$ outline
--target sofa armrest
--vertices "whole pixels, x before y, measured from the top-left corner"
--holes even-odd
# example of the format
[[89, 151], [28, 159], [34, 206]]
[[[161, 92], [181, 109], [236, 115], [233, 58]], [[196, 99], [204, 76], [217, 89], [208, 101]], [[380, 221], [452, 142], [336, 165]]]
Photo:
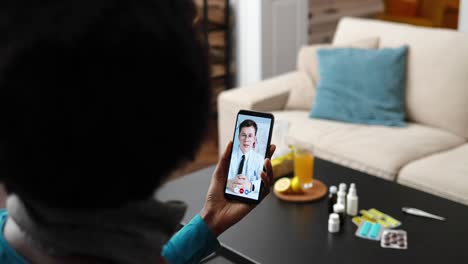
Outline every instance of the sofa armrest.
[[287, 102], [291, 90], [296, 89], [302, 89], [302, 86], [312, 85], [304, 77], [305, 72], [299, 71], [295, 71], [262, 81], [257, 84], [225, 90], [218, 95], [218, 142], [219, 154], [223, 153], [227, 142], [232, 138], [237, 112], [242, 109], [267, 112], [283, 110]]

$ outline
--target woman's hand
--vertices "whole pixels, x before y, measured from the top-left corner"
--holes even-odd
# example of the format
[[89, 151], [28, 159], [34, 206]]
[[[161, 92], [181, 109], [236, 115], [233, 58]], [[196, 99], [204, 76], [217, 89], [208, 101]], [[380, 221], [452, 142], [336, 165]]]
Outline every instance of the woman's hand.
[[[229, 157], [232, 147], [232, 141], [230, 141], [227, 146], [225, 151], [220, 159], [214, 172], [211, 181], [207, 194], [205, 204], [200, 213], [201, 216], [216, 236], [218, 236], [230, 227], [239, 221], [251, 211], [256, 205], [254, 204], [248, 204], [233, 200], [227, 200], [224, 195], [225, 185], [224, 187], [228, 173]], [[264, 162], [264, 167], [266, 171], [262, 171], [261, 176], [263, 184], [262, 197], [259, 198], [262, 199], [270, 192], [273, 176], [270, 159], [276, 148], [276, 146], [272, 144], [270, 147], [269, 157]]]

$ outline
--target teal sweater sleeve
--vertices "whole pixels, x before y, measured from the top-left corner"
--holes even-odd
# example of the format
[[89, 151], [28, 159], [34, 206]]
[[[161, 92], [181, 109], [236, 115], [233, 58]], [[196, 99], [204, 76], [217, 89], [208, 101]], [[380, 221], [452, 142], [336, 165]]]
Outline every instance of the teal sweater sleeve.
[[14, 249], [9, 245], [4, 236], [3, 233], [4, 228], [8, 215], [7, 211], [4, 209], [0, 209], [0, 263], [17, 264], [27, 264], [26, 260], [16, 253]]
[[220, 246], [219, 242], [213, 233], [198, 213], [192, 220], [175, 234], [163, 247], [162, 254], [166, 261], [171, 264], [199, 263], [202, 259], [217, 250]]
[[[201, 215], [196, 215], [191, 221], [180, 230], [164, 245], [162, 254], [168, 263], [173, 264], [197, 263], [206, 256], [215, 251], [220, 247], [218, 240], [200, 216]], [[0, 209], [0, 263], [19, 264], [27, 264], [27, 261], [17, 254], [13, 248], [8, 243], [3, 236], [3, 229], [8, 215], [6, 210]]]

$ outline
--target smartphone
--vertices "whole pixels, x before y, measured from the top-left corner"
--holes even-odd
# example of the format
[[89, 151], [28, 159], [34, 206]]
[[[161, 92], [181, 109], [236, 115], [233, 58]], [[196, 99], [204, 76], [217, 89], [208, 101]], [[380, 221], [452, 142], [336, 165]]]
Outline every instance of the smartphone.
[[246, 110], [240, 110], [237, 115], [233, 137], [233, 146], [230, 155], [228, 176], [225, 185], [225, 190], [224, 194], [227, 199], [233, 199], [248, 203], [259, 203], [262, 196], [262, 186], [261, 173], [264, 169], [264, 159], [268, 157], [270, 144], [274, 122], [274, 116], [270, 113], [261, 112]]

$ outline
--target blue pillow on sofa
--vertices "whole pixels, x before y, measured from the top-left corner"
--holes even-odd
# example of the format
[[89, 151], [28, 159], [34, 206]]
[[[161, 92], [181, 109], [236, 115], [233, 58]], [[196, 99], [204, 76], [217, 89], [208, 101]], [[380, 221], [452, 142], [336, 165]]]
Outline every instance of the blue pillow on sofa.
[[406, 45], [398, 48], [369, 49], [349, 48], [321, 49], [317, 51], [320, 79], [317, 88], [317, 92], [313, 106], [309, 115], [310, 117], [362, 124], [394, 126], [405, 126], [405, 100], [406, 72], [408, 47]]

